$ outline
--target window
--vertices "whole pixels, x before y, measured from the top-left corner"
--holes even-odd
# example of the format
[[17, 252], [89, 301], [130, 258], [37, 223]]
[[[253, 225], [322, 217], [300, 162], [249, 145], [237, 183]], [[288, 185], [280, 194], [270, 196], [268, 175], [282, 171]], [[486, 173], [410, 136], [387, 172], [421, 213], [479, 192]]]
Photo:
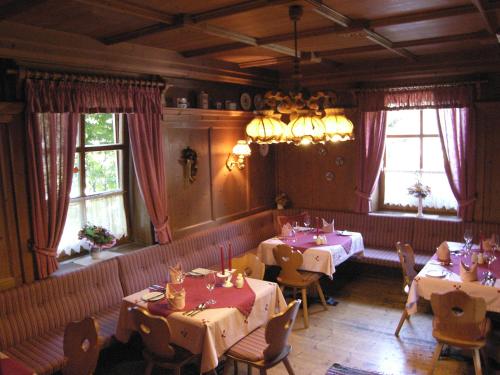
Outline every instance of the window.
[[410, 110], [390, 111], [387, 114], [386, 147], [383, 171], [381, 181], [381, 189], [383, 208], [390, 209], [409, 207], [416, 207], [418, 199], [408, 195], [408, 187], [412, 185], [420, 178], [422, 183], [431, 187], [431, 194], [423, 202], [424, 207], [431, 208], [442, 212], [447, 211], [451, 213], [457, 209], [457, 202], [451, 190], [445, 171], [441, 145], [438, 130], [436, 111], [432, 108], [422, 110]]
[[126, 199], [124, 185], [127, 181], [128, 149], [124, 140], [125, 136], [124, 117], [119, 114], [110, 114], [101, 113], [82, 115], [77, 142], [73, 177], [68, 214], [59, 248], [58, 253], [71, 255], [72, 250], [79, 253], [82, 248], [89, 249], [87, 242], [78, 240], [78, 232], [85, 223], [90, 223], [106, 227], [119, 239], [127, 236], [128, 229], [125, 205]]

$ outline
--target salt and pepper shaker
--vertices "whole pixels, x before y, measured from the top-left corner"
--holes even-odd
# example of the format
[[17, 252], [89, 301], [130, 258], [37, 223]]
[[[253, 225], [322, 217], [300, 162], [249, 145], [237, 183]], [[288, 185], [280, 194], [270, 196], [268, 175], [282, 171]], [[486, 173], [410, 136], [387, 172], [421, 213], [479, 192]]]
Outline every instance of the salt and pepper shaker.
[[244, 279], [241, 273], [238, 273], [238, 274], [235, 281], [236, 288], [243, 288], [244, 284]]

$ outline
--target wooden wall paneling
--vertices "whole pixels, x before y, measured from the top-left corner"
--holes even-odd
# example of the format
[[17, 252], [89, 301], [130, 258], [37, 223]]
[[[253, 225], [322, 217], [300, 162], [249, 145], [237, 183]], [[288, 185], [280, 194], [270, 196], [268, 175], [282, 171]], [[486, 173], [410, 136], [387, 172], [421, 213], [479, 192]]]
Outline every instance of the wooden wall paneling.
[[244, 133], [243, 129], [240, 125], [239, 127], [212, 128], [210, 141], [211, 143], [212, 179], [213, 199], [213, 211], [215, 219], [223, 219], [231, 217], [235, 217], [249, 211], [248, 191], [248, 167], [242, 170], [234, 168], [230, 172], [226, 167], [226, 162], [228, 155], [238, 140], [244, 138]]
[[247, 163], [249, 180], [249, 206], [250, 210], [255, 210], [269, 208], [274, 206], [274, 198], [276, 195], [276, 167], [276, 145], [270, 145], [268, 149], [268, 154], [264, 157], [260, 152], [260, 146], [255, 143], [251, 145], [252, 154]]
[[[170, 220], [171, 229], [174, 233], [180, 229], [185, 229], [192, 226], [212, 221], [212, 200], [210, 186], [210, 178], [209, 128], [169, 128], [164, 130], [164, 143], [167, 178], [168, 209]], [[197, 161], [198, 167], [196, 179], [193, 183], [187, 182], [184, 175], [184, 166], [181, 160], [181, 151], [188, 146], [196, 151], [198, 157]]]
[[498, 152], [500, 141], [500, 123], [498, 119], [500, 118], [500, 102], [482, 102], [476, 103], [477, 148], [477, 162], [478, 198], [476, 202], [475, 220], [479, 221], [500, 223], [500, 201], [498, 197], [500, 194], [500, 161], [500, 153]]

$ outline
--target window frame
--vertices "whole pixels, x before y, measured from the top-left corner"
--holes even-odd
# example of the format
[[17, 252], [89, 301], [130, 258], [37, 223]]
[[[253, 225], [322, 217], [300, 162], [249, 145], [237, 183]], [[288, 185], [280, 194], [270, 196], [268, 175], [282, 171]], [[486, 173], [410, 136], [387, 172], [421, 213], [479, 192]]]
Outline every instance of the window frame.
[[[379, 177], [378, 208], [379, 211], [410, 212], [414, 213], [418, 205], [410, 205], [402, 206], [404, 205], [386, 204], [384, 203], [385, 197], [385, 173], [387, 158], [387, 148], [384, 150], [383, 163]], [[419, 134], [408, 134], [404, 135], [400, 134], [394, 135], [385, 135], [386, 139], [391, 138], [405, 138], [403, 139], [414, 138], [419, 139], [419, 146], [420, 152], [419, 159], [419, 165], [420, 171], [427, 173], [442, 173], [435, 171], [427, 171], [423, 170], [423, 157], [424, 138], [439, 138], [439, 134], [435, 135], [429, 134], [424, 134], [424, 110], [427, 108], [416, 108], [412, 110], [418, 110], [420, 119], [419, 120]], [[457, 211], [453, 209], [449, 209], [430, 207], [425, 207], [426, 213], [441, 215], [456, 215]]]
[[[115, 144], [94, 146], [85, 145], [85, 116], [88, 114], [81, 114], [78, 132], [79, 142], [76, 147], [75, 156], [78, 155], [79, 171], [79, 177], [78, 179], [80, 196], [69, 199], [69, 203], [78, 202], [84, 202], [88, 200], [97, 199], [117, 195], [123, 195], [125, 216], [127, 229], [127, 235], [118, 240], [117, 244], [122, 244], [130, 242], [131, 226], [129, 200], [129, 193], [130, 175], [129, 171], [130, 153], [128, 129], [125, 116], [121, 113], [111, 113], [114, 116], [114, 121], [120, 125], [115, 129], [117, 138], [120, 142]], [[119, 163], [119, 176], [121, 189], [100, 193], [89, 195], [85, 193], [86, 179], [85, 154], [89, 152], [95, 152], [98, 151], [121, 151], [121, 163]], [[62, 253], [57, 258], [65, 260], [74, 257], [81, 256], [80, 252], [73, 256]], [[110, 114], [110, 113], [101, 112], [105, 114]], [[119, 134], [121, 129], [121, 135]]]

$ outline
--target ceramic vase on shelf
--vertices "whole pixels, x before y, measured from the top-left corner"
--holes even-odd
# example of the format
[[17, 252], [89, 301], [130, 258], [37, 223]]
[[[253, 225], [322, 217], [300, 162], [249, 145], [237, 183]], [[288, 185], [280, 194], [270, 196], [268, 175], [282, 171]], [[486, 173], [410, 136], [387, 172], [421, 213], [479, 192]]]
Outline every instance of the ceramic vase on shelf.
[[423, 199], [422, 197], [418, 197], [418, 209], [416, 217], [421, 218], [424, 216], [423, 213]]
[[102, 247], [98, 246], [92, 246], [90, 250], [90, 255], [93, 260], [97, 260], [100, 259], [101, 251], [102, 251]]

